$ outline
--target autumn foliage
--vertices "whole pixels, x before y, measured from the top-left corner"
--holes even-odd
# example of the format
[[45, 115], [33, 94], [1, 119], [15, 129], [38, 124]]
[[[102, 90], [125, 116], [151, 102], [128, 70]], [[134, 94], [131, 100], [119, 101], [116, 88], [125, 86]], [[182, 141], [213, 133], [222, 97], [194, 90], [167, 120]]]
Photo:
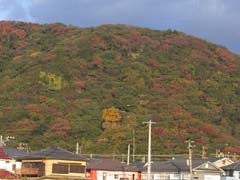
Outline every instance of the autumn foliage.
[[102, 117], [104, 121], [117, 122], [121, 120], [120, 110], [114, 107], [112, 107], [110, 108], [104, 109], [103, 112]]
[[231, 149], [226, 151], [236, 152], [240, 144], [240, 132], [239, 113], [240, 101], [239, 97], [240, 87], [240, 57], [225, 48], [192, 36], [173, 30], [159, 31], [125, 25], [104, 25], [92, 28], [79, 28], [58, 23], [44, 25], [31, 23], [0, 21], [0, 123], [0, 130], [3, 135], [10, 133], [19, 136], [14, 143], [23, 142], [28, 142], [32, 150], [52, 145], [59, 145], [74, 150], [76, 141], [80, 142], [84, 152], [101, 153], [123, 153], [127, 151], [126, 143], [132, 136], [134, 128], [138, 154], [146, 154], [146, 136], [147, 128], [141, 124], [149, 118], [158, 123], [152, 127], [154, 148], [152, 153], [186, 153], [186, 146], [183, 142], [187, 139], [193, 139], [197, 145], [195, 152], [199, 154], [199, 146], [204, 145], [211, 147], [210, 152], [217, 148], [224, 149], [225, 144], [231, 142]]
[[57, 119], [50, 123], [49, 128], [52, 133], [59, 136], [66, 136], [69, 132], [71, 129], [69, 121], [67, 119], [57, 118]]

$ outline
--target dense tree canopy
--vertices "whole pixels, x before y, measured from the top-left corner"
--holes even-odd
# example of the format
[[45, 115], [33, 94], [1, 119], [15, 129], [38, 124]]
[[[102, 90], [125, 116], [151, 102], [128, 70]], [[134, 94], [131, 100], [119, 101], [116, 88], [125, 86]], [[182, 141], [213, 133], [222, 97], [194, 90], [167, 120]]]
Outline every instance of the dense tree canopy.
[[[8, 145], [14, 145], [19, 142], [26, 142], [33, 149], [41, 148], [51, 145], [57, 145], [73, 149], [75, 142], [80, 141], [82, 148], [82, 152], [88, 153], [101, 152], [122, 153], [126, 151], [127, 145], [132, 138], [132, 129], [135, 129], [136, 143], [136, 153], [145, 153], [147, 145], [147, 127], [143, 126], [142, 122], [150, 119], [159, 123], [153, 126], [153, 153], [186, 152], [184, 141], [190, 138], [196, 141], [199, 152], [201, 145], [207, 145], [209, 151], [214, 152], [216, 148], [233, 152], [239, 152], [240, 124], [240, 57], [230, 52], [225, 48], [176, 31], [159, 31], [122, 25], [106, 25], [93, 28], [79, 28], [57, 24], [44, 25], [16, 22], [4, 22], [0, 23], [0, 130], [2, 135], [14, 135], [17, 139]], [[224, 147], [227, 142], [229, 147]]]

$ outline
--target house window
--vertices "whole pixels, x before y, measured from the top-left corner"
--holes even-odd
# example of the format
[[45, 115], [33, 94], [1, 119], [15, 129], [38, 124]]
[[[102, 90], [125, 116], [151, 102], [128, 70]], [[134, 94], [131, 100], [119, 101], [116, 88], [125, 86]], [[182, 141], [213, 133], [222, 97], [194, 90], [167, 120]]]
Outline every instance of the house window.
[[70, 173], [85, 173], [85, 166], [75, 164], [71, 164], [70, 167]]
[[118, 179], [118, 175], [114, 175], [114, 179]]
[[68, 165], [64, 164], [53, 164], [52, 167], [52, 173], [64, 174], [68, 174]]
[[39, 162], [24, 162], [22, 165], [23, 168], [39, 168], [43, 166], [43, 163]]

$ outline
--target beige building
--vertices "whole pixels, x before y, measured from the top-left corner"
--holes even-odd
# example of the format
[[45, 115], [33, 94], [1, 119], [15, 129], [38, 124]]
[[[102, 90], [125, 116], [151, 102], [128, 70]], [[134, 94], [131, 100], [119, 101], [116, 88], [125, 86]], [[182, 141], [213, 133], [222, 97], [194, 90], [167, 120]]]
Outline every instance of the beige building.
[[74, 180], [81, 179], [86, 179], [86, 159], [75, 154], [60, 148], [49, 148], [38, 152], [32, 153], [20, 159], [22, 161], [21, 176], [24, 177], [32, 177], [36, 179], [76, 179]]

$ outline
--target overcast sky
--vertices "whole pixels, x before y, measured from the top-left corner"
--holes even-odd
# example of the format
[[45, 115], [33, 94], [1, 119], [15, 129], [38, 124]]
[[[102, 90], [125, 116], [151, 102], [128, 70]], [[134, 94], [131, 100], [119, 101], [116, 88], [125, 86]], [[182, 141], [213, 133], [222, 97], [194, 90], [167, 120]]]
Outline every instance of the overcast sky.
[[60, 22], [65, 24], [69, 24], [82, 27], [94, 26], [102, 24], [116, 23], [127, 24], [162, 30], [167, 29], [174, 29], [193, 35], [200, 37], [207, 40], [224, 46], [228, 48], [232, 51], [240, 54], [240, 0], [0, 0], [0, 20], [10, 20], [27, 21], [39, 23], [47, 23]]

